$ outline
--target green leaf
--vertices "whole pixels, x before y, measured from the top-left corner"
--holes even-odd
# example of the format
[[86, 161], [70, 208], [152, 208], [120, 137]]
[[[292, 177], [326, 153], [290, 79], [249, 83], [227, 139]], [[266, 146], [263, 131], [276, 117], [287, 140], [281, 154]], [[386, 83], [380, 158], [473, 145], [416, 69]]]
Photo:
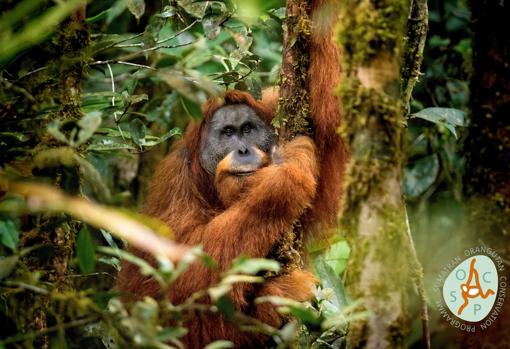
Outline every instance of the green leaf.
[[91, 24], [95, 23], [99, 21], [107, 18], [109, 13], [111, 10], [112, 9], [107, 9], [103, 11], [96, 15], [95, 16], [86, 18], [86, 22], [89, 24]]
[[82, 119], [78, 121], [78, 125], [80, 126], [80, 130], [78, 134], [78, 141], [73, 145], [77, 146], [82, 144], [88, 140], [94, 133], [98, 129], [102, 122], [101, 112], [95, 111], [97, 112], [91, 112], [86, 114]]
[[95, 258], [94, 244], [90, 233], [86, 225], [79, 231], [76, 244], [76, 253], [78, 260], [79, 267], [83, 274], [88, 274], [94, 271], [96, 259]]
[[330, 266], [334, 271], [335, 275], [340, 275], [344, 270], [346, 266], [350, 253], [350, 248], [348, 244], [345, 240], [341, 240], [331, 245], [328, 250], [324, 254], [324, 262]]
[[174, 327], [170, 328], [165, 328], [159, 331], [157, 335], [157, 339], [160, 341], [164, 342], [168, 342], [170, 340], [182, 337], [183, 336], [188, 333], [188, 329], [181, 327]]
[[278, 272], [280, 269], [280, 264], [274, 260], [258, 258], [252, 258], [240, 257], [233, 261], [232, 267], [228, 273], [231, 274], [237, 274], [241, 273], [254, 275], [261, 271], [269, 271]]
[[142, 121], [140, 119], [136, 118], [130, 122], [130, 123], [129, 127], [132, 141], [136, 144], [140, 146], [143, 145], [145, 139], [146, 133], [146, 128]]
[[183, 107], [187, 114], [193, 118], [197, 120], [201, 117], [201, 113], [200, 104], [197, 103], [189, 100], [186, 98], [180, 98]]
[[124, 12], [127, 7], [126, 0], [117, 0], [114, 5], [110, 7], [110, 12], [109, 10], [106, 22], [108, 24], [112, 23], [116, 18]]
[[222, 16], [208, 15], [202, 19], [202, 24], [204, 32], [206, 36], [209, 40], [213, 40], [221, 33], [221, 29], [220, 24], [224, 21], [224, 17]]
[[11, 255], [13, 256], [5, 257], [0, 257], [0, 280], [1, 280], [10, 274], [14, 269], [19, 259], [20, 258], [16, 255]]
[[439, 174], [440, 166], [437, 154], [434, 154], [427, 156], [413, 162], [411, 166], [404, 169], [404, 176], [403, 187], [405, 195], [409, 199], [416, 199], [434, 184]]
[[174, 16], [176, 12], [176, 11], [175, 7], [170, 5], [165, 5], [163, 9], [159, 15], [162, 18], [169, 18]]
[[321, 322], [320, 316], [316, 310], [310, 308], [306, 308], [300, 304], [296, 304], [294, 305], [290, 305], [288, 308], [291, 314], [302, 322], [309, 325], [314, 326], [320, 326]]
[[314, 261], [314, 266], [324, 288], [329, 288], [333, 290], [333, 304], [340, 309], [344, 308], [347, 303], [345, 294], [345, 290], [338, 274], [336, 274], [332, 267], [325, 261], [323, 256], [318, 256]]
[[234, 346], [235, 345], [231, 342], [226, 340], [219, 340], [211, 343], [204, 347], [204, 349], [216, 349], [233, 348]]
[[465, 113], [461, 110], [456, 109], [452, 108], [447, 108], [433, 107], [424, 109], [416, 113], [411, 115], [411, 118], [420, 118], [432, 122], [436, 124], [442, 125], [452, 132], [453, 135], [457, 138], [455, 127], [458, 126], [466, 126], [465, 119]]
[[0, 140], [4, 140], [8, 141], [11, 139], [16, 141], [17, 142], [25, 142], [29, 140], [30, 138], [26, 135], [22, 133], [16, 132], [0, 132]]
[[226, 319], [230, 321], [233, 320], [235, 311], [233, 303], [231, 299], [226, 295], [224, 295], [217, 300], [216, 304], [220, 313], [222, 313]]
[[126, 0], [129, 11], [134, 15], [138, 22], [143, 15], [145, 11], [145, 4], [144, 0]]
[[14, 221], [8, 218], [6, 219], [0, 219], [0, 242], [5, 246], [9, 248], [14, 251], [16, 249], [19, 239], [19, 232]]

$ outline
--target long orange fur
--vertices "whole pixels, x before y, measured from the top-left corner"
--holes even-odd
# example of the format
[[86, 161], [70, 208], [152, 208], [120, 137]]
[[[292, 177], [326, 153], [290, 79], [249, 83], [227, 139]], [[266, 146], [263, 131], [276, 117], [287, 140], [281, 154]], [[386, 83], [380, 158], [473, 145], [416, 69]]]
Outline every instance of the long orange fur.
[[[210, 270], [196, 262], [172, 285], [168, 296], [173, 303], [180, 304], [195, 291], [205, 289], [219, 280], [220, 273], [228, 269], [233, 259], [241, 254], [251, 257], [266, 257], [277, 240], [292, 228], [293, 223], [301, 218], [307, 228], [319, 234], [333, 226], [339, 208], [344, 170], [348, 155], [337, 133], [340, 123], [339, 102], [333, 93], [340, 77], [338, 48], [332, 41], [332, 18], [319, 28], [314, 28], [310, 50], [309, 86], [311, 117], [314, 131], [312, 138], [300, 137], [281, 147], [283, 164], [266, 166], [247, 179], [249, 188], [231, 203], [225, 204], [218, 195], [219, 183], [200, 166], [199, 151], [202, 139], [215, 111], [223, 105], [247, 104], [266, 122], [270, 122], [274, 116], [277, 100], [276, 93], [264, 93], [262, 101], [257, 101], [247, 93], [239, 91], [228, 91], [224, 97], [209, 100], [202, 108], [203, 119], [200, 124], [191, 124], [182, 140], [178, 142], [154, 175], [143, 210], [145, 214], [159, 218], [171, 227], [178, 242], [190, 245], [202, 245], [205, 251], [218, 262], [218, 270]], [[262, 285], [236, 284], [230, 295], [236, 309], [275, 327], [281, 326], [284, 320], [269, 303], [254, 304], [253, 298], [266, 295], [278, 295], [301, 301], [311, 299], [314, 277], [307, 271], [296, 270], [288, 274], [271, 278]], [[187, 348], [198, 349], [215, 340], [226, 339], [233, 341], [236, 348], [262, 348], [267, 336], [242, 331], [218, 314], [197, 313], [186, 323], [190, 331], [183, 341]], [[120, 291], [137, 299], [158, 294], [159, 288], [155, 281], [142, 275], [136, 266], [124, 262], [117, 284]], [[312, 4], [312, 16], [320, 17], [324, 11], [331, 13], [332, 0], [314, 0]], [[139, 251], [131, 250], [141, 257], [151, 261], [151, 256]]]

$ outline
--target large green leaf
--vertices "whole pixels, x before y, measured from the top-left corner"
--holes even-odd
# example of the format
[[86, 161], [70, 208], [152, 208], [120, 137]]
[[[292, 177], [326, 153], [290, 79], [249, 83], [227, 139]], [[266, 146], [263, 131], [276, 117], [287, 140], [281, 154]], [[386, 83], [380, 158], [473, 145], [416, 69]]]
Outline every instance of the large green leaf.
[[432, 107], [421, 110], [416, 113], [411, 115], [411, 118], [420, 118], [434, 123], [440, 125], [442, 125], [452, 132], [452, 133], [457, 139], [456, 126], [466, 126], [465, 117], [465, 112], [459, 109], [449, 108]]

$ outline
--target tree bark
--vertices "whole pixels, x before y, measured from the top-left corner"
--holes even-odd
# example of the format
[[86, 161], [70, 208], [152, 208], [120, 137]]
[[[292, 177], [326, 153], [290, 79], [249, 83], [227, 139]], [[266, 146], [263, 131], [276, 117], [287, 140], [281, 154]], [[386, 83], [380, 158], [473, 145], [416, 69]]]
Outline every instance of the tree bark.
[[306, 79], [309, 66], [309, 42], [311, 38], [311, 25], [309, 15], [310, 9], [308, 0], [288, 0], [286, 6], [286, 15], [283, 26], [283, 53], [282, 64], [280, 74], [280, 89], [277, 116], [274, 122], [279, 132], [280, 139], [288, 140], [300, 134], [309, 134], [309, 99]]
[[343, 65], [344, 71], [340, 89], [343, 117], [342, 136], [350, 148], [352, 157], [345, 194], [344, 210], [342, 219], [352, 251], [347, 271], [347, 286], [351, 297], [362, 302], [361, 309], [368, 311], [368, 317], [351, 321], [348, 336], [348, 348], [400, 348], [405, 346], [404, 339], [408, 332], [407, 305], [407, 291], [411, 277], [419, 267], [413, 257], [411, 242], [407, 232], [405, 208], [401, 192], [401, 181], [404, 156], [404, 116], [400, 93], [400, 60], [402, 52], [402, 39], [405, 34], [407, 7], [405, 1], [397, 0], [375, 1], [364, 1], [348, 0], [343, 4], [339, 25], [339, 39], [344, 57]]

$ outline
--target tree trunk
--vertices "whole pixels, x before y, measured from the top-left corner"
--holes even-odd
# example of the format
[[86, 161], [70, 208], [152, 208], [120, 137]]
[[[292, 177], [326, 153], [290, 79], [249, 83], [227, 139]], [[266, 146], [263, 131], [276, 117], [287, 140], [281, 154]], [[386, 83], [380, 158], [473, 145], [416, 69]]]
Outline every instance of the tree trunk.
[[405, 34], [407, 7], [405, 1], [397, 0], [375, 1], [360, 1], [350, 0], [344, 2], [339, 23], [339, 39], [344, 57], [343, 67], [344, 71], [340, 89], [343, 117], [342, 137], [350, 147], [352, 158], [345, 195], [344, 211], [342, 219], [352, 251], [347, 272], [347, 284], [351, 297], [362, 302], [361, 308], [368, 312], [367, 318], [351, 321], [348, 336], [348, 347], [353, 348], [403, 348], [409, 321], [406, 317], [408, 285], [414, 268], [418, 268], [412, 253], [401, 190], [401, 181], [404, 156], [403, 144], [405, 135], [403, 110], [399, 92], [400, 80], [400, 60], [402, 53], [402, 39]]
[[[280, 76], [279, 98], [276, 117], [273, 122], [277, 130], [280, 141], [287, 141], [298, 135], [309, 135], [309, 96], [307, 88], [307, 74], [309, 66], [309, 51], [311, 32], [309, 14], [310, 10], [309, 1], [305, 0], [288, 0], [286, 4], [286, 15], [283, 25], [283, 55]], [[293, 229], [283, 236], [268, 257], [279, 261], [282, 266], [282, 274], [290, 270], [303, 267], [303, 242], [304, 234], [302, 225], [298, 222]]]
[[[487, 1], [471, 1], [474, 34], [473, 51], [473, 75], [471, 81], [471, 122], [465, 144], [466, 156], [466, 163], [464, 183], [467, 198], [468, 226], [471, 230], [470, 238], [471, 244], [488, 246], [496, 249], [500, 256], [506, 260], [510, 260], [510, 93], [510, 38], [508, 34], [508, 20], [510, 16], [510, 3], [506, 1]], [[486, 348], [509, 346], [510, 340], [510, 301], [506, 299], [497, 320], [486, 330], [474, 335], [467, 334], [464, 338], [463, 347]], [[504, 272], [508, 280], [508, 270]]]

